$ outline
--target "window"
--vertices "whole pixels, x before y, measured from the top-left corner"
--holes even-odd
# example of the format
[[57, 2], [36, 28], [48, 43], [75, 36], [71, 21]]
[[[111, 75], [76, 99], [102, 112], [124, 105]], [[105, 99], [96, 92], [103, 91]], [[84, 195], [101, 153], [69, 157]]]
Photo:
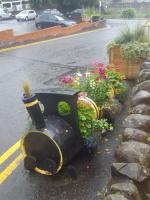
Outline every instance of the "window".
[[7, 8], [11, 8], [11, 3], [3, 3], [3, 7]]
[[45, 20], [49, 20], [49, 14], [47, 13], [43, 13], [40, 17], [40, 19]]
[[57, 19], [52, 15], [49, 15], [49, 20], [54, 21]]
[[12, 5], [20, 5], [20, 2], [12, 2]]
[[22, 1], [22, 4], [29, 4], [29, 1]]
[[34, 13], [34, 11], [29, 11], [29, 13]]

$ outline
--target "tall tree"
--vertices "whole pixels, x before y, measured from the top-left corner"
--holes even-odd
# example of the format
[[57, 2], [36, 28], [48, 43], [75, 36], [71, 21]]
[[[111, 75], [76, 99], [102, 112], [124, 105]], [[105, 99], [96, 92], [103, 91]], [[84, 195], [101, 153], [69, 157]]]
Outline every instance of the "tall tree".
[[98, 5], [98, 0], [31, 0], [31, 3], [32, 7], [37, 9], [44, 8], [48, 6], [50, 8], [54, 8], [54, 7], [62, 11], [72, 10], [77, 8], [81, 8], [82, 6], [86, 7], [88, 6], [90, 7]]

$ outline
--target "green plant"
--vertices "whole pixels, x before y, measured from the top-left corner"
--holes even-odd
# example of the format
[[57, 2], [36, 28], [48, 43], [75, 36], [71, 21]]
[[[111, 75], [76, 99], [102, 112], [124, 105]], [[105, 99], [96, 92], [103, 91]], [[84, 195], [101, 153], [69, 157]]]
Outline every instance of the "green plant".
[[125, 8], [127, 9], [123, 10], [122, 15], [123, 18], [132, 18], [136, 17], [136, 10], [133, 8]]
[[102, 132], [102, 133], [109, 130], [113, 130], [113, 126], [107, 122], [107, 119], [93, 119], [93, 109], [86, 104], [87, 103], [81, 102], [79, 100], [78, 105], [78, 114], [79, 124], [80, 132], [83, 138], [86, 139], [90, 137], [95, 135], [97, 131], [98, 132]]
[[117, 93], [118, 93], [116, 96], [119, 100], [122, 104], [125, 100], [127, 96], [128, 88], [129, 90], [129, 84], [128, 86], [127, 82], [123, 81], [122, 84], [122, 85], [118, 91]]
[[134, 33], [127, 25], [125, 28], [120, 31], [120, 34], [117, 38], [116, 36], [115, 43], [118, 44], [123, 44], [128, 43], [134, 40]]
[[99, 16], [100, 14], [99, 10], [94, 8], [95, 7], [89, 7], [85, 9], [84, 10], [82, 17], [85, 18], [91, 18], [93, 16]]
[[114, 42], [116, 43], [114, 44], [125, 44], [131, 42], [138, 42], [145, 43], [147, 42], [148, 44], [149, 40], [149, 36], [145, 31], [145, 30], [144, 26], [138, 25], [134, 28], [136, 29], [132, 29], [127, 26], [123, 29], [120, 31], [120, 35], [116, 38]]
[[145, 30], [144, 26], [137, 25], [135, 28], [136, 29], [131, 29], [128, 27], [127, 27], [120, 32], [120, 34], [114, 41], [107, 45], [107, 50], [109, 54], [111, 48], [116, 46], [120, 46], [122, 50], [122, 54], [125, 59], [128, 60], [141, 59], [145, 59], [148, 53], [149, 41], [149, 37]]
[[148, 43], [144, 43], [134, 42], [132, 43], [123, 44], [122, 47], [121, 45], [123, 55], [126, 60], [142, 59], [145, 59], [146, 58], [149, 51], [148, 48]]
[[58, 107], [58, 111], [61, 116], [65, 116], [70, 114], [71, 110], [70, 106], [67, 102], [63, 101], [60, 101], [57, 106]]
[[114, 66], [105, 65], [96, 61], [91, 65], [93, 65], [93, 69], [92, 70], [82, 74], [79, 71], [74, 77], [69, 75], [60, 78], [60, 82], [64, 85], [62, 86], [73, 89], [77, 89], [81, 91], [82, 92], [86, 92], [88, 97], [92, 99], [97, 105], [98, 106], [100, 111], [102, 111], [105, 107], [106, 106], [111, 105], [112, 99], [120, 93], [120, 91], [123, 91], [122, 88], [123, 87], [122, 82], [123, 81], [125, 77], [120, 71], [120, 66], [112, 67]]

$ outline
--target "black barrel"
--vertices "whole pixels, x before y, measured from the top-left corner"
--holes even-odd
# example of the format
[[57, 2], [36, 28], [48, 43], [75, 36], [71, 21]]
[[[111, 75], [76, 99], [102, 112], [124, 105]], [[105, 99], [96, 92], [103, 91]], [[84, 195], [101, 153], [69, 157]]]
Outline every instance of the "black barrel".
[[69, 124], [69, 123], [62, 119], [62, 118], [52, 115], [54, 116], [49, 116], [45, 121], [46, 127], [45, 125], [45, 129], [41, 130], [37, 130], [36, 128], [32, 127], [30, 131], [22, 138], [21, 145], [22, 152], [25, 158], [24, 159], [24, 164], [25, 168], [29, 170], [33, 170], [41, 174], [48, 175], [52, 175], [58, 173], [62, 168], [65, 165], [83, 148], [83, 142], [79, 135], [80, 134], [75, 133], [73, 129]]
[[43, 115], [39, 105], [39, 102], [36, 96], [37, 95], [32, 95], [32, 96], [28, 98], [24, 97], [22, 98], [24, 99], [22, 99], [27, 110], [32, 120], [33, 124], [35, 124], [35, 125], [37, 129], [41, 129], [45, 127], [45, 123]]

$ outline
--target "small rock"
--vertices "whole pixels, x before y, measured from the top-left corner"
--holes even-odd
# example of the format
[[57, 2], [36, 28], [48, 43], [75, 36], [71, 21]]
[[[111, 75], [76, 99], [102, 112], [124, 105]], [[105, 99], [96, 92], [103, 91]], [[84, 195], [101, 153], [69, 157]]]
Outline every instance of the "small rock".
[[142, 82], [146, 80], [150, 80], [150, 69], [143, 69], [140, 73], [138, 78], [138, 82]]
[[138, 92], [136, 91], [144, 90], [150, 92], [150, 80], [145, 80], [147, 81], [144, 81], [136, 85], [136, 87], [134, 87], [134, 93]]
[[137, 129], [130, 128], [126, 128], [124, 131], [123, 136], [123, 141], [127, 141], [132, 140], [148, 144], [150, 144], [150, 134], [144, 131]]
[[144, 103], [145, 104], [150, 104], [150, 92], [144, 91], [145, 90], [140, 90], [140, 91], [136, 93], [133, 97], [131, 101], [132, 106], [134, 106], [138, 104]]
[[124, 175], [135, 181], [139, 182], [140, 183], [147, 179], [150, 175], [150, 170], [147, 168], [136, 163], [113, 163], [111, 167], [112, 171], [114, 171], [122, 175]]
[[125, 197], [123, 196], [125, 195], [118, 194], [111, 194], [107, 196], [106, 196], [104, 200], [130, 200], [128, 199]]
[[145, 61], [141, 67], [141, 71], [143, 69], [150, 69], [150, 62], [148, 60], [146, 63]]
[[130, 114], [123, 122], [123, 127], [126, 128], [132, 128], [139, 129], [143, 130], [147, 132], [150, 132], [150, 116], [146, 115], [136, 114]]
[[141, 197], [137, 188], [133, 182], [133, 181], [130, 180], [128, 181], [125, 180], [124, 182], [119, 182], [115, 184], [112, 185], [110, 189], [111, 191], [111, 193], [116, 193], [118, 192], [122, 194], [120, 195], [123, 195], [129, 198], [133, 198], [135, 200], [141, 200]]
[[127, 142], [123, 142], [116, 151], [116, 157], [118, 162], [133, 163], [137, 163], [146, 167], [150, 167], [150, 145], [149, 145], [142, 143], [134, 141], [129, 141]]
[[132, 108], [131, 107], [130, 114], [137, 114], [150, 115], [150, 105], [143, 104], [139, 104], [137, 105]]

